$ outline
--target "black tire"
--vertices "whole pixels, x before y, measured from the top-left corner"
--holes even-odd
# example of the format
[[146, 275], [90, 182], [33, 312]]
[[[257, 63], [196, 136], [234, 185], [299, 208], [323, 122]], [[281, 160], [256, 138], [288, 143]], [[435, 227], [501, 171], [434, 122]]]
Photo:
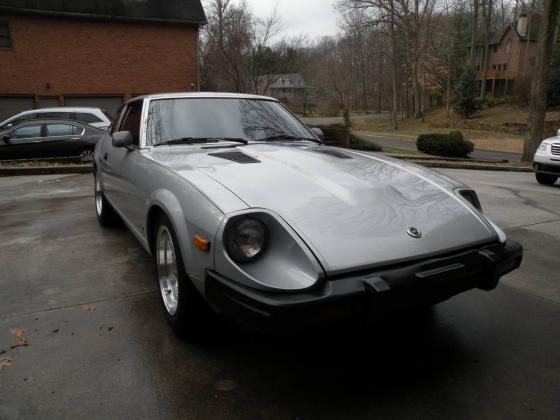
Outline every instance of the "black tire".
[[108, 202], [103, 193], [102, 185], [100, 181], [98, 182], [97, 175], [94, 178], [95, 204], [95, 209], [97, 217], [98, 222], [104, 227], [111, 228], [115, 227], [120, 226], [121, 222], [120, 218], [109, 202]]
[[78, 154], [79, 158], [80, 158], [80, 162], [87, 163], [91, 163], [94, 161], [94, 157], [95, 149], [90, 147], [91, 148], [85, 148], [80, 150]]
[[536, 173], [536, 178], [538, 182], [539, 183], [545, 185], [552, 185], [557, 181], [558, 177], [559, 176], [553, 175], [540, 173]]
[[[200, 337], [206, 330], [213, 315], [211, 310], [198, 291], [193, 285], [186, 272], [179, 246], [173, 227], [166, 215], [159, 213], [154, 227], [152, 248], [157, 274], [157, 285], [160, 290], [160, 300], [165, 317], [175, 333], [183, 337]], [[168, 234], [171, 238], [172, 250], [174, 262], [165, 264], [168, 268], [175, 264], [177, 286], [176, 307], [174, 311], [170, 310], [165, 298], [174, 292], [165, 293], [162, 283], [169, 274], [161, 264], [165, 246], [161, 245], [162, 238]]]

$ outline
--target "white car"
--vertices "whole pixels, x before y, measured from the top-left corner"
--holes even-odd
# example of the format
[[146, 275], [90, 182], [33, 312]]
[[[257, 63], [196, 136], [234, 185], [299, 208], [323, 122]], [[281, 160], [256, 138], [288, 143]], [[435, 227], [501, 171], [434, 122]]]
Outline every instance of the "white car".
[[111, 116], [106, 111], [99, 108], [56, 107], [54, 108], [44, 108], [25, 111], [20, 113], [0, 122], [0, 131], [13, 127], [25, 121], [40, 119], [47, 119], [70, 120], [81, 122], [103, 130], [108, 130], [112, 122]]
[[560, 130], [559, 130], [556, 137], [549, 138], [542, 141], [537, 150], [534, 157], [534, 165], [533, 165], [535, 172], [537, 181], [542, 184], [548, 185], [552, 185], [557, 181], [560, 176]]

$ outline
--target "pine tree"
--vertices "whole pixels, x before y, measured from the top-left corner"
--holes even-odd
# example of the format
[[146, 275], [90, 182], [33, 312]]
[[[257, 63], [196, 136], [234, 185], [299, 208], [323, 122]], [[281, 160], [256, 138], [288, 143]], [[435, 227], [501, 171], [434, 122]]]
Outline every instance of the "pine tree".
[[453, 100], [453, 108], [456, 113], [462, 115], [468, 119], [480, 108], [480, 102], [477, 93], [475, 75], [473, 69], [468, 68], [461, 76], [455, 90], [455, 94]]

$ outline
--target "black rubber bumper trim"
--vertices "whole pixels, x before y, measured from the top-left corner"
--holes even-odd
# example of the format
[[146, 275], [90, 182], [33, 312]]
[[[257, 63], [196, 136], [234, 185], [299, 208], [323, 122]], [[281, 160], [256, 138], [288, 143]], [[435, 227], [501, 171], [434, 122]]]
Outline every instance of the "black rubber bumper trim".
[[504, 245], [498, 243], [440, 258], [436, 258], [387, 269], [379, 269], [367, 274], [362, 273], [334, 279], [327, 278], [311, 289], [299, 292], [266, 292], [241, 285], [211, 270], [206, 272], [205, 291], [206, 297], [214, 308], [243, 323], [261, 329], [267, 329], [285, 325], [320, 322], [366, 311], [393, 310], [441, 302], [459, 293], [475, 288], [492, 291], [497, 285], [500, 277], [518, 268], [521, 264], [523, 249], [517, 242], [508, 240]]

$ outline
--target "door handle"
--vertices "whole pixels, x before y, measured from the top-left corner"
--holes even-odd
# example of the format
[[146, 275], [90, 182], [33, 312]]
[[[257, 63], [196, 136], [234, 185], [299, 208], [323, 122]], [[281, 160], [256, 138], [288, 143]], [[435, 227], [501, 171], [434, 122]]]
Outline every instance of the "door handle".
[[74, 137], [72, 138], [70, 139], [72, 140], [80, 140], [80, 137]]
[[40, 140], [33, 140], [33, 143], [41, 143], [44, 141]]

